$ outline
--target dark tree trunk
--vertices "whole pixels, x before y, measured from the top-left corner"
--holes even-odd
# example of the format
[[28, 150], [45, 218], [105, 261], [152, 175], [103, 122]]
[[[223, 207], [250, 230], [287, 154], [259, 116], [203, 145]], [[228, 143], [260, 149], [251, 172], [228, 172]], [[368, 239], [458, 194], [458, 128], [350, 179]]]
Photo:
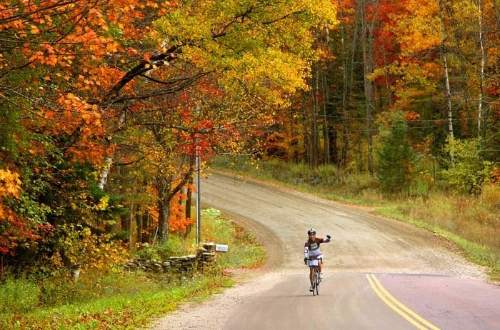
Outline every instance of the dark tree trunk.
[[158, 191], [157, 206], [159, 214], [158, 219], [158, 234], [160, 242], [166, 241], [168, 237], [168, 219], [169, 215], [170, 201], [173, 195], [170, 193], [171, 187], [171, 179], [163, 177], [159, 177], [157, 180], [157, 189]]
[[337, 138], [337, 132], [335, 129], [335, 127], [331, 127], [328, 132], [329, 147], [330, 163], [335, 164], [337, 164], [338, 160]]
[[160, 242], [165, 242], [168, 238], [168, 227], [169, 205], [169, 201], [165, 198], [159, 198], [157, 202], [158, 206], [159, 215], [158, 222], [159, 222], [158, 227], [158, 233]]
[[372, 83], [368, 78], [369, 74], [371, 74], [373, 70], [373, 24], [369, 26], [367, 21], [366, 8], [365, 9], [366, 2], [363, 0], [360, 5], [361, 5], [362, 15], [361, 14], [362, 24], [362, 44], [364, 75], [364, 86], [365, 98], [366, 120], [367, 134], [368, 154], [367, 156], [368, 170], [372, 175], [374, 171], [373, 166], [372, 127], [373, 94], [373, 87]]
[[137, 242], [142, 243], [142, 237], [143, 225], [143, 221], [145, 214], [144, 212], [137, 212], [135, 220], [136, 220], [136, 228], [137, 234], [136, 232], [137, 238]]
[[312, 151], [312, 164], [311, 164], [313, 168], [317, 168], [319, 164], [319, 146], [318, 123], [318, 106], [319, 104], [317, 96], [319, 88], [319, 79], [318, 74], [319, 76], [319, 70], [316, 70], [314, 78], [314, 86], [312, 90], [313, 105], [312, 110]]
[[305, 94], [302, 101], [302, 115], [303, 117], [302, 122], [303, 126], [304, 150], [304, 159], [306, 159], [310, 165], [311, 163], [311, 140], [309, 130], [308, 119], [308, 115], [306, 109]]
[[322, 88], [321, 89], [323, 93], [324, 98], [323, 103], [323, 137], [324, 143], [323, 147], [324, 163], [327, 164], [331, 163], [332, 156], [331, 153], [331, 149], [330, 144], [331, 142], [329, 138], [331, 134], [329, 131], [336, 128], [330, 123], [334, 120], [330, 117], [330, 113], [328, 110], [330, 106], [330, 100], [328, 87], [327, 74], [328, 71], [326, 71], [321, 80], [321, 84]]
[[[186, 192], [186, 196], [185, 215], [186, 219], [188, 219], [192, 220], [192, 204], [193, 206], [192, 199], [192, 192], [193, 176], [191, 175], [188, 182], [188, 186]], [[192, 223], [191, 223], [187, 226], [185, 236], [189, 235], [192, 229]]]

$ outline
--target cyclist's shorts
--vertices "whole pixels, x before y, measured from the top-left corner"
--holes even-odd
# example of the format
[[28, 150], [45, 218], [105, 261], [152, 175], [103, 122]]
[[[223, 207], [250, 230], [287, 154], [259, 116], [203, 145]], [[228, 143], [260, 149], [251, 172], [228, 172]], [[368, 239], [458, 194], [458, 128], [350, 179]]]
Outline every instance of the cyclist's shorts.
[[321, 261], [319, 258], [318, 259], [308, 260], [308, 265], [309, 267], [314, 266], [319, 266]]
[[323, 256], [321, 252], [321, 250], [320, 252], [318, 248], [317, 250], [310, 250], [308, 253], [309, 257], [312, 258], [323, 258]]

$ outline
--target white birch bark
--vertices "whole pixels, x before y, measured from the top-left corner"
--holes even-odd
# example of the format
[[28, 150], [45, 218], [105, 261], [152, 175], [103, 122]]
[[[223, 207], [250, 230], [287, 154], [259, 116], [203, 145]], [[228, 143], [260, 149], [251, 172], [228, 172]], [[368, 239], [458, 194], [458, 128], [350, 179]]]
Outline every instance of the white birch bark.
[[454, 139], [453, 124], [453, 118], [451, 96], [451, 90], [449, 76], [449, 72], [445, 42], [446, 38], [444, 16], [443, 9], [443, 5], [441, 1], [438, 1], [440, 9], [440, 13], [441, 17], [440, 16], [441, 26], [441, 53], [443, 64], [445, 83], [445, 93], [447, 102], [448, 122], [448, 131], [450, 138]]
[[485, 54], [483, 34], [482, 17], [482, 4], [483, 6], [482, 0], [478, 0], [478, 12], [479, 34], [479, 39], [481, 56], [480, 65], [480, 72], [479, 81], [480, 85], [478, 105], [478, 114], [477, 123], [478, 135], [480, 138], [481, 134], [483, 115], [483, 86], [484, 80], [485, 58]]
[[[105, 185], [106, 185], [109, 174], [113, 162], [114, 152], [106, 157], [103, 168], [100, 174], [99, 183], [98, 185], [100, 189], [104, 189]], [[126, 111], [124, 110], [123, 110], [120, 115], [118, 123], [118, 129], [122, 128], [125, 122], [126, 115]]]

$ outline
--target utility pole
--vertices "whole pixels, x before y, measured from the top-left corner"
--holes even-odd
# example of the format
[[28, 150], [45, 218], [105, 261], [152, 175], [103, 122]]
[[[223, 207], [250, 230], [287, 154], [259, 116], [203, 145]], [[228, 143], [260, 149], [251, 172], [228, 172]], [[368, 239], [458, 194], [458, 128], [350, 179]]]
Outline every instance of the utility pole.
[[197, 141], [199, 140], [196, 138], [195, 154], [196, 180], [196, 244], [199, 245], [201, 238], [201, 189], [200, 168], [200, 162], [199, 147]]

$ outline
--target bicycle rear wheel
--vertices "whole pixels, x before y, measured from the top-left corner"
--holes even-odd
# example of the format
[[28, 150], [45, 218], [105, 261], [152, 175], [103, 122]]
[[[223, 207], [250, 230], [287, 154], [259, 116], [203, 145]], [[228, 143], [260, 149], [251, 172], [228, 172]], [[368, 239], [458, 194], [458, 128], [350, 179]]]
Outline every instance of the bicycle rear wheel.
[[318, 269], [315, 274], [315, 289], [314, 287], [316, 295], [319, 295], [319, 290], [320, 278], [320, 274]]
[[311, 283], [312, 293], [314, 297], [316, 290], [316, 286], [315, 275], [313, 275], [313, 280], [312, 278]]

